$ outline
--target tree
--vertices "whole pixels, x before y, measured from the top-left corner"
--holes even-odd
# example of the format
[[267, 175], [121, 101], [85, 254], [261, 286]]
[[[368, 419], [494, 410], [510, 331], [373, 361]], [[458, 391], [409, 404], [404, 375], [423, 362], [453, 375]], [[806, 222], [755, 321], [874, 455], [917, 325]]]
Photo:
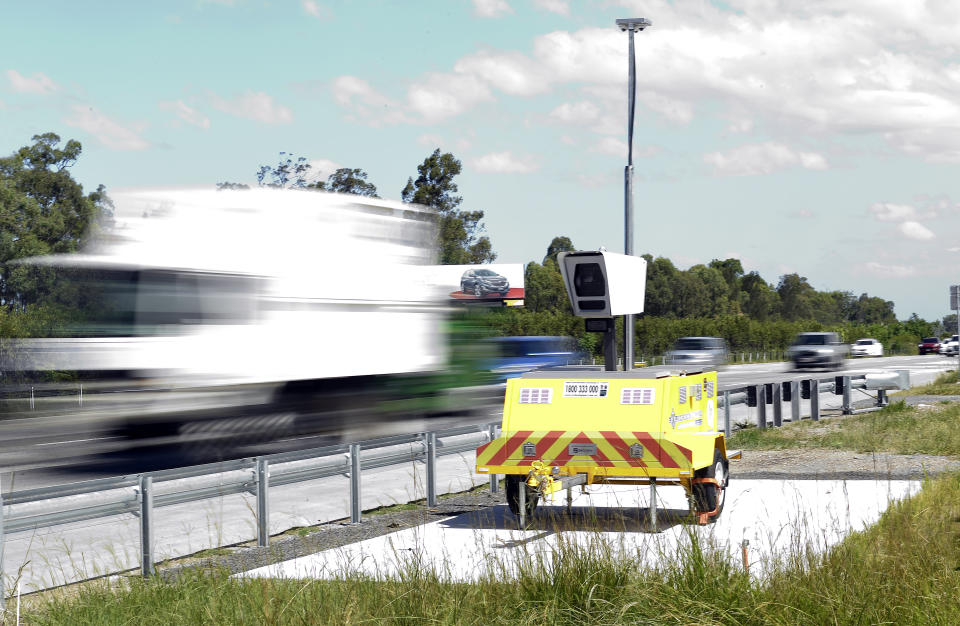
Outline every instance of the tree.
[[218, 183], [216, 186], [218, 191], [229, 190], [245, 190], [250, 189], [249, 185], [242, 183], [237, 183], [226, 181]]
[[32, 268], [11, 264], [13, 260], [24, 257], [77, 251], [99, 232], [109, 221], [112, 206], [102, 185], [85, 196], [82, 186], [73, 179], [68, 170], [76, 161], [83, 149], [79, 141], [69, 140], [61, 149], [59, 136], [54, 133], [33, 136], [33, 145], [23, 147], [9, 157], [0, 158], [0, 305], [22, 308], [38, 300], [52, 284], [50, 273], [43, 268]]
[[554, 237], [548, 247], [543, 263], [546, 264], [549, 259], [552, 259], [556, 264], [557, 255], [561, 252], [567, 252], [576, 251], [569, 237], [563, 236], [557, 236], [559, 237]]
[[273, 167], [263, 164], [257, 172], [257, 179], [260, 186], [283, 188], [305, 188], [310, 186], [307, 177], [312, 166], [308, 163], [305, 157], [297, 157], [295, 161], [290, 153], [280, 152], [280, 158], [278, 164]]
[[752, 272], [742, 277], [741, 281], [740, 304], [742, 311], [751, 318], [760, 321], [765, 321], [775, 319], [780, 308], [779, 294], [756, 272]]
[[326, 183], [319, 183], [318, 188], [328, 191], [342, 193], [378, 198], [376, 185], [367, 181], [367, 173], [360, 169], [340, 168], [330, 175]]
[[438, 148], [418, 166], [418, 176], [416, 180], [409, 178], [401, 193], [402, 201], [417, 203], [436, 209], [439, 245], [439, 260], [441, 264], [474, 264], [492, 262], [496, 257], [488, 237], [480, 235], [484, 229], [481, 222], [484, 216], [484, 211], [463, 211], [458, 208], [463, 198], [457, 195], [458, 187], [452, 180], [461, 172], [461, 162], [450, 153], [441, 153]]
[[781, 276], [777, 289], [781, 302], [781, 313], [784, 319], [789, 321], [809, 319], [814, 319], [813, 295], [817, 292], [808, 283], [806, 278], [794, 273]]

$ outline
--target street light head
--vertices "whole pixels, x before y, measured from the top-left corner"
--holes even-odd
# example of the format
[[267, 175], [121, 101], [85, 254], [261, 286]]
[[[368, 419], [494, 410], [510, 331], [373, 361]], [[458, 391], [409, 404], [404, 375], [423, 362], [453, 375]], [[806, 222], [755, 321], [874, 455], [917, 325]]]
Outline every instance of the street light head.
[[624, 19], [617, 19], [616, 23], [619, 27], [621, 31], [641, 31], [652, 25], [651, 21], [645, 18], [626, 18]]

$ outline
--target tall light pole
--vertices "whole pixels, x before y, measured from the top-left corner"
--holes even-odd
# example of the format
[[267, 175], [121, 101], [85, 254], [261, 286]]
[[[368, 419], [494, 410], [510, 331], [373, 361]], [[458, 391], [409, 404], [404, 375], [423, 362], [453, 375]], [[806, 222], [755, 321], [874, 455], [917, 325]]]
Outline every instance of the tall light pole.
[[[628, 18], [626, 19], [617, 19], [616, 23], [621, 31], [627, 31], [629, 35], [629, 50], [628, 57], [629, 73], [628, 96], [628, 161], [624, 171], [625, 197], [625, 254], [633, 255], [633, 136], [636, 82], [636, 76], [634, 34], [652, 25], [651, 21], [644, 18]], [[631, 313], [624, 317], [624, 370], [632, 370], [634, 354], [634, 317]]]

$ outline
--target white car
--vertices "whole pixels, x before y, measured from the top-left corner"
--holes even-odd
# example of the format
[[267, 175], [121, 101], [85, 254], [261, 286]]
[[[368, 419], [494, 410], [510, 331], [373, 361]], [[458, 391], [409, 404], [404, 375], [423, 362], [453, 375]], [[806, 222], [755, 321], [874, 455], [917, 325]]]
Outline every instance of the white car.
[[882, 343], [875, 339], [869, 338], [864, 338], [862, 339], [858, 339], [851, 347], [851, 356], [883, 356], [883, 347]]
[[957, 356], [958, 352], [958, 346], [960, 346], [960, 342], [958, 342], [958, 335], [953, 335], [952, 337], [942, 340], [939, 353], [946, 356]]

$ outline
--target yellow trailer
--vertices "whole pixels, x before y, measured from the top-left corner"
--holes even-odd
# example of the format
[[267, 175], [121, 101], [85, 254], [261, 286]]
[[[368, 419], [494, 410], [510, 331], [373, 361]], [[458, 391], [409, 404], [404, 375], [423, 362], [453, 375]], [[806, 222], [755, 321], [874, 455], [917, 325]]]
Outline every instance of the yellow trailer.
[[[540, 497], [568, 488], [578, 485], [605, 484], [645, 484], [682, 486], [689, 496], [697, 522], [704, 525], [721, 514], [728, 477], [728, 459], [736, 455], [727, 451], [723, 434], [718, 428], [717, 372], [678, 374], [646, 370], [626, 371], [543, 370], [531, 372], [507, 381], [501, 435], [477, 449], [476, 469], [478, 473], [505, 475], [508, 506], [522, 520], [533, 512]], [[655, 512], [655, 495], [650, 509]]]

